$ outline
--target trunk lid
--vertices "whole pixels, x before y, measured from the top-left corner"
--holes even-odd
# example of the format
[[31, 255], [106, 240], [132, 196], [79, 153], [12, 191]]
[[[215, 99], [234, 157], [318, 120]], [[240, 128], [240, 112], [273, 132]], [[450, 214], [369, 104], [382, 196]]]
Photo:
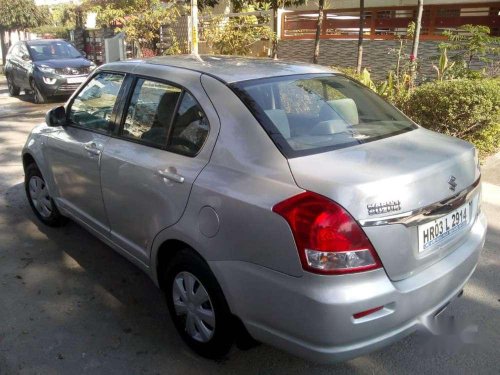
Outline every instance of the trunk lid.
[[[473, 146], [466, 142], [420, 128], [412, 131], [380, 140], [329, 152], [289, 159], [291, 171], [298, 186], [304, 189], [318, 193], [329, 198], [342, 205], [360, 223], [417, 210], [452, 197], [471, 186], [479, 177]], [[458, 242], [463, 240], [474, 220], [468, 220], [467, 228], [463, 228], [442, 242], [419, 253], [419, 239], [418, 226], [426, 223], [421, 221], [416, 224], [363, 225], [363, 229], [374, 246], [381, 259], [388, 276], [393, 280], [401, 280], [438, 261], [456, 248]], [[451, 190], [451, 184], [456, 184], [455, 191]], [[441, 216], [449, 212], [441, 209]], [[369, 215], [368, 206], [373, 211]], [[448, 183], [453, 175], [454, 181]]]

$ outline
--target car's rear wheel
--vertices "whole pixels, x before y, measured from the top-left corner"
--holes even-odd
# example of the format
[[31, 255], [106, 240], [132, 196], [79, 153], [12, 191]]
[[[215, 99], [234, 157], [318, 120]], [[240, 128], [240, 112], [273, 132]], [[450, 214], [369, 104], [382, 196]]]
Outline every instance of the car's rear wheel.
[[213, 359], [221, 358], [229, 351], [235, 339], [234, 320], [221, 289], [217, 281], [206, 263], [193, 251], [188, 248], [177, 253], [170, 263], [166, 273], [164, 289], [170, 314], [176, 328], [189, 347], [202, 356]]
[[31, 89], [33, 97], [33, 101], [37, 104], [41, 104], [46, 103], [47, 99], [40, 90], [37, 85], [33, 78], [30, 82]]
[[61, 215], [49, 193], [48, 188], [42, 175], [38, 168], [35, 164], [31, 164], [26, 168], [25, 181], [25, 188], [27, 197], [30, 205], [38, 219], [48, 226], [60, 226], [66, 223], [67, 218]]
[[20, 88], [15, 85], [12, 78], [10, 74], [7, 77], [7, 82], [9, 94], [11, 97], [18, 96], [20, 93]]

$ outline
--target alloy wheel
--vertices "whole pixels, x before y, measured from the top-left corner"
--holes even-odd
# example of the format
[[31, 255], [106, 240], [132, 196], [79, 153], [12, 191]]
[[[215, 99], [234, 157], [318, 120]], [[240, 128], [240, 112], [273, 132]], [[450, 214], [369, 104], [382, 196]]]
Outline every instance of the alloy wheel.
[[53, 212], [53, 208], [52, 204], [47, 187], [43, 179], [38, 176], [32, 176], [29, 181], [29, 191], [31, 199], [35, 208], [40, 215], [44, 218], [49, 218]]
[[195, 340], [204, 343], [208, 342], [213, 336], [215, 331], [215, 314], [212, 303], [207, 291], [203, 285], [193, 274], [184, 271], [179, 273], [175, 276], [172, 288], [172, 295], [174, 308], [177, 316], [185, 319], [185, 330], [188, 335]]

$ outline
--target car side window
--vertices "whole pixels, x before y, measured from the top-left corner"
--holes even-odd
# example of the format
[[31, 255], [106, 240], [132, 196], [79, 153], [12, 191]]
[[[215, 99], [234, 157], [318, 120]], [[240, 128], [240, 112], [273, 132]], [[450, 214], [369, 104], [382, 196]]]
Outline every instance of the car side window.
[[182, 90], [177, 87], [162, 83], [143, 79], [138, 79], [134, 89], [121, 134], [123, 137], [160, 147], [165, 147], [167, 142], [167, 135], [178, 100]]
[[184, 92], [182, 100], [178, 108], [173, 124], [172, 130], [169, 138], [168, 149], [171, 151], [183, 154], [188, 156], [192, 156], [196, 155], [203, 145], [209, 132], [209, 124], [205, 114], [196, 100], [188, 92]]
[[19, 44], [15, 44], [11, 49], [8, 54], [8, 57], [18, 57], [19, 51]]
[[21, 58], [26, 55], [29, 56], [29, 53], [27, 48], [24, 44], [20, 44], [19, 47], [19, 53], [18, 53]]
[[95, 131], [107, 133], [111, 132], [111, 118], [118, 94], [124, 78], [124, 76], [120, 74], [102, 72], [93, 77], [79, 93], [74, 99], [70, 107], [69, 114], [70, 123], [80, 127]]

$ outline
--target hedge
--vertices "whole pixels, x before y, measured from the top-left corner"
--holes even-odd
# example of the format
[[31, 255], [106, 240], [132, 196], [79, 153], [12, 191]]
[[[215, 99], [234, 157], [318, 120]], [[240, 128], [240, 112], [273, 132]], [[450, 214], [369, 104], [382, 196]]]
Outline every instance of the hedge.
[[426, 128], [465, 139], [475, 144], [483, 156], [500, 150], [500, 79], [477, 79], [473, 80], [463, 79], [462, 80], [438, 81], [424, 84], [416, 88], [403, 103], [400, 103], [400, 108], [411, 118], [416, 122]]

